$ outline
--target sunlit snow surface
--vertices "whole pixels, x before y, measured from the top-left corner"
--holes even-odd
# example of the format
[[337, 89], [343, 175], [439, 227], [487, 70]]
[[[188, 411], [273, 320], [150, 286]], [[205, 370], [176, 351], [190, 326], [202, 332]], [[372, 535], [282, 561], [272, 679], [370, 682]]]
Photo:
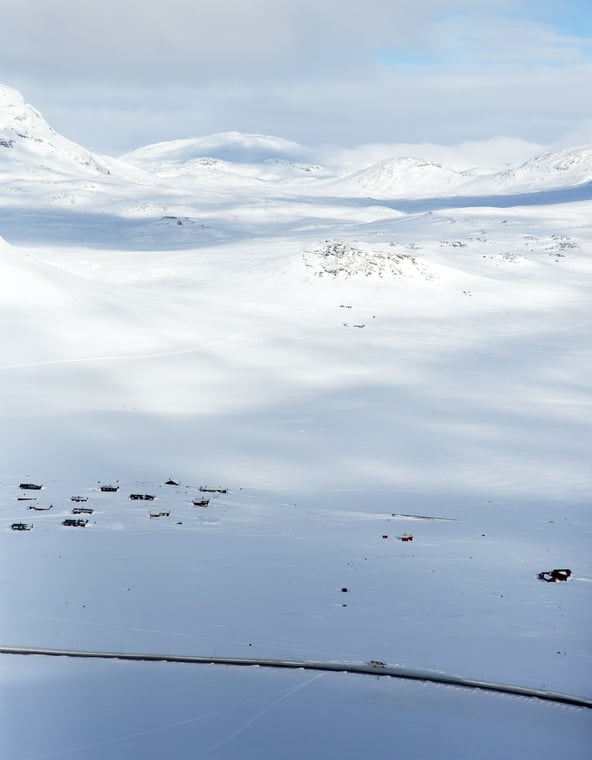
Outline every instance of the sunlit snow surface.
[[[589, 696], [592, 571], [590, 496], [592, 277], [588, 152], [580, 150], [523, 167], [475, 194], [443, 198], [423, 190], [439, 172], [417, 181], [410, 200], [384, 200], [384, 186], [360, 199], [346, 180], [338, 186], [291, 163], [264, 164], [259, 177], [253, 163], [183, 165], [178, 183], [145, 165], [108, 164], [112, 174], [80, 178], [23, 177], [3, 184], [0, 197], [0, 385], [0, 578], [1, 642], [6, 645], [247, 657], [384, 662]], [[177, 666], [52, 661], [3, 655], [0, 661], [8, 758], [355, 756], [383, 757], [399, 746], [406, 757], [462, 756], [559, 757], [584, 757], [590, 712], [470, 692], [349, 676], [323, 676], [304, 687], [312, 674], [199, 670]], [[63, 527], [76, 495], [88, 496], [89, 522], [85, 528]], [[192, 506], [200, 484], [228, 487], [205, 508]], [[573, 572], [567, 583], [543, 583], [536, 573], [560, 567]], [[43, 483], [36, 502], [18, 501], [22, 481]], [[130, 493], [155, 494], [154, 502], [130, 501]], [[10, 530], [16, 520], [34, 524], [29, 533]], [[100, 493], [99, 484], [118, 483], [116, 494]], [[59, 158], [59, 140], [53, 139], [51, 168]], [[355, 731], [354, 715], [368, 728]], [[564, 178], [576, 166], [572, 187]]]

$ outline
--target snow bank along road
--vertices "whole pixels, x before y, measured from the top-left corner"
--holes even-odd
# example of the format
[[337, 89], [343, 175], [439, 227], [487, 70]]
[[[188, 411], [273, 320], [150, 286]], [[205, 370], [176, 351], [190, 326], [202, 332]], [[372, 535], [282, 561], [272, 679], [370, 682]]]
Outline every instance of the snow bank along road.
[[562, 693], [464, 678], [435, 671], [428, 671], [387, 665], [380, 661], [371, 661], [367, 663], [350, 663], [282, 660], [251, 658], [231, 658], [139, 653], [108, 652], [0, 646], [0, 654], [62, 656], [75, 658], [127, 660], [147, 662], [156, 662], [160, 661], [191, 664], [214, 664], [230, 666], [259, 666], [269, 668], [294, 669], [337, 672], [388, 677], [421, 681], [509, 694], [527, 697], [592, 709], [592, 700]]

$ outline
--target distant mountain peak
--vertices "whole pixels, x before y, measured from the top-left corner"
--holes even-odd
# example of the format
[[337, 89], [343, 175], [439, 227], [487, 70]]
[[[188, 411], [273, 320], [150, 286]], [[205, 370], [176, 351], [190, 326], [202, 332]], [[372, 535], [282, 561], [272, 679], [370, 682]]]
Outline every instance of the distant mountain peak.
[[579, 145], [552, 151], [546, 151], [536, 156], [517, 167], [506, 170], [495, 175], [496, 184], [519, 189], [530, 190], [563, 187], [574, 187], [588, 183], [592, 181], [592, 145]]
[[0, 128], [5, 128], [9, 127], [15, 123], [20, 124], [25, 128], [33, 128], [42, 124], [48, 129], [51, 129], [37, 110], [27, 102], [20, 92], [10, 87], [0, 84]]
[[226, 183], [227, 187], [247, 186], [264, 181], [275, 182], [322, 174], [324, 170], [313, 161], [312, 150], [295, 142], [279, 137], [257, 134], [249, 134], [233, 131], [200, 137], [168, 141], [146, 146], [120, 157], [122, 161], [164, 178], [176, 176], [188, 181], [208, 182], [213, 180], [220, 188]]
[[232, 131], [199, 137], [162, 142], [140, 148], [121, 157], [123, 160], [135, 163], [143, 163], [147, 161], [157, 161], [180, 164], [199, 159], [212, 159], [237, 164], [258, 164], [273, 160], [294, 162], [309, 161], [312, 151], [298, 143], [278, 137], [258, 134], [248, 134]]
[[39, 112], [25, 100], [21, 93], [10, 87], [0, 84], [0, 165], [5, 173], [22, 176], [41, 175], [64, 175], [68, 176], [109, 175], [110, 171], [105, 161], [82, 147], [60, 135], [50, 126]]
[[357, 196], [361, 195], [379, 198], [408, 196], [414, 197], [430, 195], [458, 187], [466, 181], [466, 177], [460, 172], [427, 159], [409, 156], [386, 159], [338, 180], [334, 183], [339, 192], [343, 192]]

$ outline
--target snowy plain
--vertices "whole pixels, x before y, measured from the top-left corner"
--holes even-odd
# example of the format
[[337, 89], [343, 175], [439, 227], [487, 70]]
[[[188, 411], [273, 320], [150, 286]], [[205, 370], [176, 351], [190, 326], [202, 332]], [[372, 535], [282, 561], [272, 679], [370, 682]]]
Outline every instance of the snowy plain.
[[[313, 161], [309, 150], [275, 138], [232, 134], [149, 147], [118, 159], [95, 157], [57, 134], [10, 88], [0, 88], [0, 225], [1, 437], [0, 508], [2, 645], [356, 662], [373, 660], [592, 697], [590, 496], [592, 281], [592, 150], [585, 146], [542, 157], [512, 170], [462, 174], [415, 158], [384, 163], [343, 177]], [[362, 739], [369, 757], [382, 757], [397, 744], [405, 757], [558, 757], [585, 757], [592, 741], [588, 710], [357, 676], [326, 676], [303, 689], [311, 674], [200, 672], [189, 667], [65, 662], [1, 655], [3, 757], [278, 757], [359, 757]], [[166, 725], [227, 709], [244, 699], [256, 700], [219, 727], [212, 718], [153, 736], [155, 703]], [[93, 512], [85, 529], [63, 527], [78, 494]], [[87, 702], [92, 715], [70, 735], [63, 717]], [[204, 484], [227, 487], [204, 508], [191, 504]], [[541, 583], [538, 571], [571, 567], [568, 583]], [[315, 725], [312, 746], [287, 739], [297, 724]], [[138, 714], [135, 692], [153, 695], [152, 707]], [[437, 750], [425, 734], [425, 722], [443, 732]], [[133, 682], [125, 710], [110, 703]], [[11, 531], [15, 520], [34, 524], [30, 532]], [[40, 492], [24, 492], [20, 482], [44, 484]], [[131, 501], [130, 493], [151, 493], [155, 501]], [[357, 734], [348, 723], [354, 713], [364, 718]], [[33, 713], [39, 731], [22, 736]], [[64, 702], [60, 719], [43, 709]], [[104, 483], [117, 483], [117, 493], [101, 493]]]

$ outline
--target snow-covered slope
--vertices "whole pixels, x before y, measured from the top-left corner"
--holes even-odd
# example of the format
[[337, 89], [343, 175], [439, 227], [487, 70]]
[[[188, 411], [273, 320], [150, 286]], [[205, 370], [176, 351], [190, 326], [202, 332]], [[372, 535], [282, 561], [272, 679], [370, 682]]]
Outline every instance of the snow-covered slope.
[[[17, 246], [2, 251], [11, 297], [2, 322], [0, 536], [6, 567], [0, 593], [6, 643], [140, 650], [385, 661], [586, 694], [590, 687], [586, 613], [592, 566], [587, 548], [589, 475], [587, 439], [590, 263], [585, 207], [500, 213], [446, 212], [381, 220], [378, 227], [359, 226], [354, 240], [346, 222], [334, 225], [335, 242], [310, 245], [302, 232], [278, 237], [273, 219], [257, 238], [173, 253], [112, 250], [38, 248], [32, 258]], [[62, 526], [73, 493], [87, 494], [95, 514], [81, 535]], [[54, 504], [52, 512], [33, 514], [18, 498], [22, 480], [45, 483], [39, 504]], [[169, 517], [156, 520], [128, 499], [131, 492], [153, 493]], [[229, 487], [203, 511], [190, 501], [201, 483]], [[535, 575], [553, 567], [571, 567], [574, 577], [566, 584], [544, 584]], [[10, 524], [19, 518], [35, 523], [31, 536], [12, 534]], [[113, 496], [99, 493], [96, 484], [114, 478], [123, 488]], [[397, 540], [405, 532], [415, 536], [410, 546]], [[15, 591], [29, 577], [25, 600]], [[170, 475], [183, 485], [178, 488], [163, 485]]]
[[92, 361], [97, 357], [116, 355], [130, 355], [159, 350], [163, 344], [163, 335], [169, 335], [166, 346], [170, 351], [175, 342], [174, 331], [178, 329], [176, 321], [173, 329], [170, 324], [170, 308], [157, 295], [148, 300], [120, 285], [105, 287], [89, 278], [70, 273], [27, 252], [9, 245], [0, 238], [0, 333], [11, 338], [3, 342], [2, 363], [3, 367], [77, 361], [84, 357]]

